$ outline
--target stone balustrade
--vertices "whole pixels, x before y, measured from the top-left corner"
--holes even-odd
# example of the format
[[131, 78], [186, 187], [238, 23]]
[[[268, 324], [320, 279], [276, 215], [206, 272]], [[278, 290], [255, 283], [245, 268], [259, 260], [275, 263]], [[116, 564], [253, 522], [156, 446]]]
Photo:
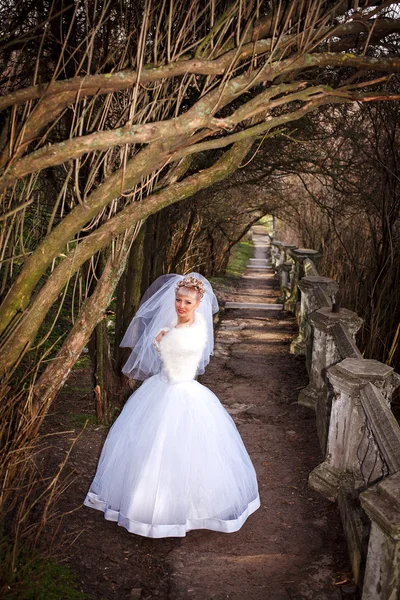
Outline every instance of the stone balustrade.
[[313, 250], [300, 248], [271, 238], [271, 262], [280, 279], [281, 299], [285, 309], [295, 313], [298, 324], [298, 334], [291, 344], [291, 352], [305, 356], [310, 383], [299, 393], [299, 403], [315, 411], [317, 431], [323, 459], [309, 475], [309, 485], [330, 500], [337, 501], [346, 537], [353, 572], [362, 600], [400, 600], [400, 427], [391, 410], [391, 401], [394, 390], [400, 385], [400, 376], [389, 366], [377, 361], [363, 358], [357, 346], [355, 337], [362, 324], [362, 319], [355, 313], [336, 304], [335, 299], [339, 286], [337, 282], [319, 274], [316, 262], [321, 255]]

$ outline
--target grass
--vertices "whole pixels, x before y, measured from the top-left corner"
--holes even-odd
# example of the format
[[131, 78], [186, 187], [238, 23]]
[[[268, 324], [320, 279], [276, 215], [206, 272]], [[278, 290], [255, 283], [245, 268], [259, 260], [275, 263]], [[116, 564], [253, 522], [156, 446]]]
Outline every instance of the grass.
[[91, 365], [91, 361], [90, 357], [88, 353], [82, 353], [76, 362], [74, 366], [75, 369], [90, 367]]
[[66, 385], [61, 389], [59, 393], [66, 393], [75, 392], [82, 393], [86, 394], [94, 390], [93, 389], [93, 388], [89, 386], [85, 385], [79, 386], [70, 386]]
[[208, 278], [212, 286], [218, 285], [219, 286], [223, 286], [227, 284], [226, 277], [218, 276], [213, 276]]
[[227, 277], [239, 278], [244, 271], [253, 253], [253, 248], [251, 240], [242, 240], [233, 247], [231, 251], [227, 269], [226, 273]]
[[111, 406], [111, 417], [109, 423], [100, 423], [97, 419], [95, 414], [89, 413], [78, 413], [69, 416], [72, 426], [83, 428], [87, 421], [87, 426], [103, 427], [108, 430], [112, 425], [121, 412], [121, 408], [117, 406]]
[[8, 559], [12, 551], [12, 546], [5, 538], [1, 538], [0, 545], [0, 558], [1, 596], [2, 600], [87, 600], [87, 595], [78, 589], [76, 580], [69, 566], [58, 562], [52, 558], [41, 554], [37, 550], [33, 551], [20, 546], [17, 551], [16, 566], [13, 573], [7, 567]]
[[94, 414], [86, 413], [79, 413], [70, 416], [71, 423], [75, 426], [83, 428], [85, 425], [87, 420], [89, 426], [90, 425], [98, 425], [98, 423], [95, 415]]
[[251, 241], [247, 239], [243, 239], [233, 246], [231, 250], [227, 268], [224, 276], [214, 276], [209, 278], [211, 285], [217, 290], [221, 292], [229, 292], [235, 284], [233, 280], [240, 278], [246, 268], [249, 261], [253, 254], [253, 245]]

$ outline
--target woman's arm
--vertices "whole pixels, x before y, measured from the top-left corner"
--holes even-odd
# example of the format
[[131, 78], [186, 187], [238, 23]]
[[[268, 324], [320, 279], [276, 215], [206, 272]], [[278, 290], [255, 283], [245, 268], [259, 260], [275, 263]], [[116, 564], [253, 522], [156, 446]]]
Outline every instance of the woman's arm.
[[164, 328], [160, 330], [156, 336], [153, 341], [153, 344], [158, 354], [160, 354], [160, 350], [159, 343], [163, 337], [167, 332], [171, 328], [167, 327], [164, 327]]

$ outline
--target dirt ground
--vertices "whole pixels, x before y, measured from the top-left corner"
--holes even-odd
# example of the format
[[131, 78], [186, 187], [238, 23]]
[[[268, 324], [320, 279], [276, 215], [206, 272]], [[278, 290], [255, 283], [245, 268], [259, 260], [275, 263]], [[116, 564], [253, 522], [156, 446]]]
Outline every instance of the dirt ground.
[[[211, 388], [234, 418], [256, 469], [262, 505], [236, 533], [226, 534], [207, 531], [191, 531], [185, 538], [149, 539], [129, 533], [115, 523], [104, 520], [102, 513], [81, 505], [93, 477], [106, 430], [93, 424], [86, 427], [73, 449], [68, 467], [75, 475], [74, 481], [61, 497], [57, 507], [62, 511], [73, 511], [64, 517], [60, 532], [77, 537], [72, 545], [64, 548], [62, 557], [70, 564], [82, 589], [90, 599], [126, 600], [133, 599], [188, 600], [228, 599], [241, 600], [335, 600], [354, 597], [349, 574], [350, 570], [337, 507], [307, 488], [308, 474], [322, 459], [318, 445], [314, 414], [296, 403], [299, 389], [308, 382], [304, 362], [289, 353], [289, 346], [296, 330], [293, 316], [278, 311], [226, 310], [222, 314], [216, 337], [215, 355], [200, 382]], [[46, 425], [47, 431], [71, 431], [61, 436], [49, 437], [50, 449], [46, 458], [49, 471], [60, 462], [71, 440], [81, 429], [74, 424], [74, 414], [95, 413], [88, 370], [74, 370], [64, 390], [59, 394]], [[229, 300], [273, 303], [277, 295], [277, 279], [270, 273], [247, 269]]]

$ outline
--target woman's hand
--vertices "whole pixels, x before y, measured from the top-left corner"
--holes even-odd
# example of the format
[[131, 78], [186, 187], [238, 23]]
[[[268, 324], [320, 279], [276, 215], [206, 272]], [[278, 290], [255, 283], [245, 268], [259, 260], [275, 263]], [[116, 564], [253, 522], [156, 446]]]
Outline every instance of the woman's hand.
[[155, 340], [158, 342], [160, 342], [162, 338], [166, 333], [167, 332], [163, 330], [156, 336]]

